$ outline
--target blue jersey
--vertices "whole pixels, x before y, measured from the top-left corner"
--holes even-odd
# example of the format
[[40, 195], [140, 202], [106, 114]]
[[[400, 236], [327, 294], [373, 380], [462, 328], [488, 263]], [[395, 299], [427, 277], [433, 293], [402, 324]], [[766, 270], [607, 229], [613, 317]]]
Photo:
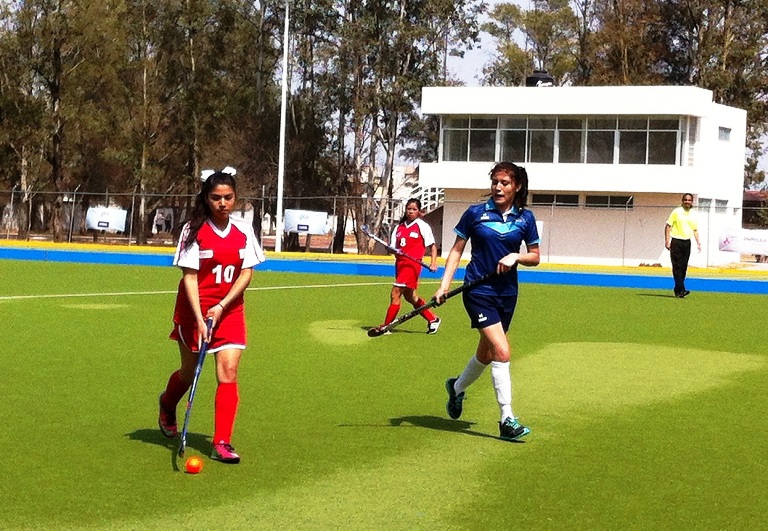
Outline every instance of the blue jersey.
[[[471, 258], [465, 272], [465, 282], [470, 282], [487, 274], [496, 271], [498, 262], [506, 255], [519, 252], [523, 241], [529, 246], [540, 243], [534, 215], [530, 210], [513, 208], [506, 218], [506, 222], [491, 198], [486, 203], [472, 206], [465, 211], [453, 231], [458, 235], [471, 243]], [[477, 286], [473, 291], [479, 294], [502, 296], [518, 295], [518, 284], [517, 267], [502, 276], [495, 277]]]

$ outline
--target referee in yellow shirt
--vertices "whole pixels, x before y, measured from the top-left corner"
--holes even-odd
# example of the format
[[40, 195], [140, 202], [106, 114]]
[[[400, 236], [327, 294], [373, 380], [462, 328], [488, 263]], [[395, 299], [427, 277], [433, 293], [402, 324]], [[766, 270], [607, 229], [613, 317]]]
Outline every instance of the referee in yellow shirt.
[[693, 194], [687, 193], [682, 196], [682, 205], [674, 209], [667, 220], [665, 228], [665, 246], [670, 252], [674, 282], [674, 293], [676, 297], [683, 298], [691, 293], [685, 287], [685, 281], [691, 249], [691, 236], [695, 238], [699, 252], [701, 252], [701, 246], [698, 233], [698, 224], [696, 216], [692, 210], [693, 200]]

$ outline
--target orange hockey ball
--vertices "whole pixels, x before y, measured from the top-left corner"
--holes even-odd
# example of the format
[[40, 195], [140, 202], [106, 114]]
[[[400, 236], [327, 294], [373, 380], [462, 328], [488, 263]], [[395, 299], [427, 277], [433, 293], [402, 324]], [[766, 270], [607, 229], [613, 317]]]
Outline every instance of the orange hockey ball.
[[187, 458], [185, 465], [187, 472], [191, 474], [197, 474], [202, 470], [203, 466], [203, 461], [198, 457], [193, 457]]

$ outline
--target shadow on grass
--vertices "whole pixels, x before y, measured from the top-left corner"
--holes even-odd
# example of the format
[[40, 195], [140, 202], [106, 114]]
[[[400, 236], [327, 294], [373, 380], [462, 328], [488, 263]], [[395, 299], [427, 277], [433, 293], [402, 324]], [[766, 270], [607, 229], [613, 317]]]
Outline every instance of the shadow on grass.
[[640, 296], [649, 297], [672, 298], [677, 298], [674, 294], [670, 294], [650, 293], [639, 293], [636, 295]]
[[477, 432], [469, 429], [476, 423], [460, 420], [451, 420], [440, 417], [423, 415], [424, 416], [407, 416], [389, 419], [389, 424], [340, 424], [339, 427], [391, 428], [412, 427], [421, 428], [458, 433], [479, 437], [498, 439], [498, 437], [485, 433]]
[[490, 434], [469, 430], [476, 423], [460, 420], [451, 420], [440, 417], [424, 415], [418, 415], [414, 416], [408, 416], [388, 419], [391, 427], [400, 427], [404, 424], [410, 425], [416, 427], [464, 434], [479, 437], [497, 439], [497, 437]]
[[[157, 428], [149, 429], [138, 429], [125, 435], [130, 440], [139, 441], [148, 444], [153, 444], [168, 449], [171, 454], [171, 465], [174, 471], [180, 471], [177, 453], [180, 441], [180, 435], [170, 439], [163, 436]], [[202, 455], [206, 455], [210, 452], [211, 446], [210, 438], [206, 435], [195, 433], [188, 433], [186, 449], [192, 449]]]

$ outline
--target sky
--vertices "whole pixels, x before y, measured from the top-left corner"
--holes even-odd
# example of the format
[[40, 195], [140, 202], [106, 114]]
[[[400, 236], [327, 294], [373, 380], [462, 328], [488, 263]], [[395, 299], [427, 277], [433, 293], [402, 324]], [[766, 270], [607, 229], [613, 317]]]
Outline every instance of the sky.
[[482, 48], [475, 48], [465, 52], [464, 58], [453, 57], [449, 57], [447, 64], [450, 74], [456, 77], [462, 81], [468, 86], [480, 86], [481, 84], [479, 80], [482, 76], [482, 69], [485, 64], [491, 61], [495, 48], [491, 39], [486, 37], [481, 44]]
[[[450, 73], [462, 80], [468, 86], [480, 86], [479, 78], [482, 76], [482, 69], [484, 65], [490, 61], [495, 49], [493, 41], [487, 33], [481, 32], [481, 39], [480, 48], [475, 48], [465, 52], [464, 58], [449, 57], [447, 64]], [[496, 4], [505, 3], [516, 3], [520, 5], [527, 4], [527, 0], [486, 0], [489, 12]]]

